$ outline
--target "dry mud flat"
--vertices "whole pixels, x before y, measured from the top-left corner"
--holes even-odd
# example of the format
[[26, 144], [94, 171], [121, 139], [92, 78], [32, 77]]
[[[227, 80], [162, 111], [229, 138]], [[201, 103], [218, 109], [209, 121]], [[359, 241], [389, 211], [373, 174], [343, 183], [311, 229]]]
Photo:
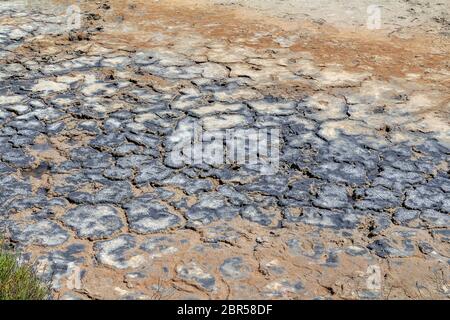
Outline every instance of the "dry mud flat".
[[387, 0], [317, 0], [313, 1], [305, 0], [210, 0], [215, 4], [232, 7], [242, 7], [269, 16], [282, 18], [291, 21], [308, 19], [319, 24], [331, 24], [337, 27], [351, 28], [355, 30], [367, 28], [369, 16], [375, 14], [379, 16], [381, 24], [380, 28], [377, 32], [408, 38], [413, 34], [419, 32], [446, 35], [450, 35], [450, 3], [445, 0], [399, 0], [395, 1]]
[[[402, 39], [388, 33], [349, 29], [311, 20], [289, 20], [259, 15], [250, 9], [218, 6], [198, 1], [81, 1], [81, 29], [67, 32], [67, 2], [42, 3], [0, 0], [0, 226], [2, 233], [24, 253], [22, 258], [37, 261], [42, 276], [52, 280], [55, 298], [172, 299], [190, 298], [337, 299], [449, 298], [450, 219], [449, 138], [449, 38], [438, 30], [427, 34], [413, 30]], [[276, 175], [260, 175], [258, 165], [176, 165], [168, 155], [179, 137], [183, 137], [194, 123], [207, 131], [241, 128], [280, 128], [280, 167]]]

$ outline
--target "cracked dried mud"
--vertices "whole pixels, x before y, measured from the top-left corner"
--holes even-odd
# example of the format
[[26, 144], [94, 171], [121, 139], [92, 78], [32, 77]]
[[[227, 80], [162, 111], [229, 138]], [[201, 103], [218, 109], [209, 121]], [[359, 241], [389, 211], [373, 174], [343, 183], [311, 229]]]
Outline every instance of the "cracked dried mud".
[[[406, 18], [396, 23], [393, 7], [382, 30], [366, 30], [359, 21], [342, 24], [309, 8], [288, 6], [295, 1], [124, 1], [80, 1], [81, 29], [67, 31], [67, 1], [0, 1], [0, 231], [19, 249], [24, 259], [38, 262], [40, 276], [51, 281], [55, 299], [448, 299], [450, 295], [450, 187], [449, 168], [450, 128], [449, 1], [397, 1]], [[168, 155], [175, 141], [193, 123], [206, 130], [280, 128], [280, 160], [277, 174], [261, 176], [255, 165], [175, 165]], [[369, 285], [372, 270], [380, 270], [381, 284], [375, 289]]]

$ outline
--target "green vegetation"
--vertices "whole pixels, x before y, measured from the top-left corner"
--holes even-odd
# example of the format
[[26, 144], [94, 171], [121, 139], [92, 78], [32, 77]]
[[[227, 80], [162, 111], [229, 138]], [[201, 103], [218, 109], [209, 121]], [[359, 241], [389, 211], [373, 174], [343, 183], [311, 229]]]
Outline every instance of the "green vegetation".
[[36, 275], [33, 269], [32, 265], [24, 263], [19, 265], [18, 260], [18, 256], [8, 248], [6, 246], [0, 239], [0, 300], [45, 300], [49, 295], [49, 286], [41, 281]]

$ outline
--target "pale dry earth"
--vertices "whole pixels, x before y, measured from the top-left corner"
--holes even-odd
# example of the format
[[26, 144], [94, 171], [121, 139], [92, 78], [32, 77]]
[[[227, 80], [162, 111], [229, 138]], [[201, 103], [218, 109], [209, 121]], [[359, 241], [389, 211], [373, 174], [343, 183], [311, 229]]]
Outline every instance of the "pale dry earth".
[[381, 27], [377, 32], [404, 37], [411, 37], [411, 34], [417, 32], [434, 34], [449, 35], [450, 29], [450, 13], [448, 0], [399, 0], [395, 1], [389, 0], [317, 0], [313, 1], [305, 0], [212, 0], [215, 4], [227, 6], [238, 6], [250, 9], [266, 16], [278, 17], [292, 21], [307, 19], [319, 24], [327, 23], [339, 27], [351, 28], [360, 31], [367, 28], [369, 15], [374, 13], [375, 7], [380, 9]]
[[[400, 1], [387, 13], [383, 30], [366, 30], [362, 16], [367, 2], [326, 1], [335, 16], [325, 15], [323, 6], [311, 7], [296, 6], [296, 1], [233, 1], [110, 1], [81, 1], [81, 29], [67, 31], [67, 8], [72, 2], [0, 1], [0, 227], [3, 235], [23, 253], [23, 259], [35, 261], [42, 277], [52, 282], [55, 299], [449, 299], [450, 229], [449, 128], [450, 96], [449, 40], [447, 20], [448, 1]], [[274, 175], [262, 175], [256, 165], [176, 165], [169, 156], [175, 142], [195, 123], [207, 131], [246, 128], [280, 128], [280, 170]], [[350, 7], [355, 9], [357, 21], [341, 18]], [[406, 22], [395, 23], [397, 14], [407, 17]], [[382, 279], [372, 283], [378, 271]]]

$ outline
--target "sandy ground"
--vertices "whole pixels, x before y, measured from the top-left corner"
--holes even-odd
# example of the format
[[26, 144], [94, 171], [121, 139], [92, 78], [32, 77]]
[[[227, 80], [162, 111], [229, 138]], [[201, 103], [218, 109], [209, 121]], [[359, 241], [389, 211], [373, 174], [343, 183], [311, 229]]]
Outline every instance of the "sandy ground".
[[375, 13], [375, 8], [379, 8], [380, 26], [379, 32], [401, 35], [418, 32], [429, 33], [436, 33], [449, 36], [450, 28], [450, 2], [443, 0], [434, 0], [430, 1], [424, 0], [401, 0], [397, 1], [383, 0], [378, 1], [366, 0], [337, 0], [333, 1], [327, 0], [308, 1], [304, 0], [280, 0], [276, 1], [264, 0], [213, 0], [214, 3], [227, 6], [240, 6], [253, 9], [266, 15], [279, 17], [290, 20], [310, 19], [318, 23], [328, 23], [340, 27], [351, 27], [359, 30], [367, 28], [369, 17]]

